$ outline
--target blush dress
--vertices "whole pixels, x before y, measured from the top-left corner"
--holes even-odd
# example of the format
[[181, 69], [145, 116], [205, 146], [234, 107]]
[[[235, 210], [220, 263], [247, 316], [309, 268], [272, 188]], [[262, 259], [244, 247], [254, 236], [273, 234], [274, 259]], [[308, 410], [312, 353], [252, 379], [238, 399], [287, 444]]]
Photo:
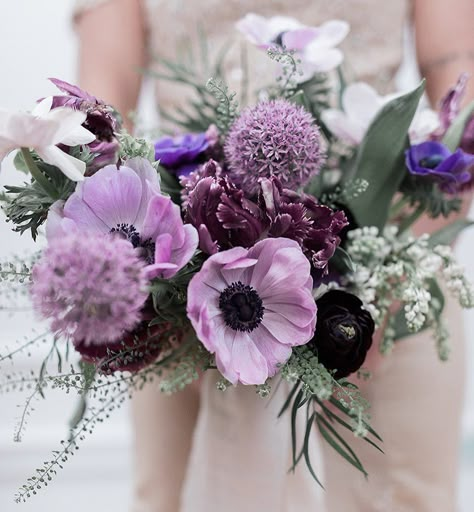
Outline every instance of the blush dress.
[[[276, 418], [288, 390], [283, 384], [269, 400], [260, 398], [253, 387], [242, 386], [222, 392], [216, 389], [217, 374], [207, 371], [198, 386], [169, 397], [161, 395], [156, 385], [148, 386], [133, 398], [135, 473], [133, 512], [454, 512], [456, 508], [457, 461], [464, 378], [462, 320], [459, 310], [448, 302], [448, 321], [452, 335], [452, 355], [447, 363], [438, 362], [433, 339], [426, 332], [398, 343], [392, 354], [378, 363], [370, 380], [360, 384], [372, 405], [372, 424], [384, 439], [382, 455], [364, 442], [343, 433], [359, 455], [370, 475], [367, 480], [323, 442], [315, 429], [311, 439], [314, 465], [325, 486], [325, 492], [314, 482], [303, 464], [293, 473], [289, 472], [291, 453], [290, 421], [288, 417]], [[147, 0], [142, 3], [146, 24], [151, 68], [154, 55], [172, 59], [189, 41], [197, 47], [199, 30], [207, 34], [211, 59], [232, 36], [237, 41], [230, 50], [226, 66], [231, 88], [237, 87], [241, 74], [240, 53], [242, 42], [234, 28], [235, 22], [250, 11], [267, 16], [279, 14], [293, 16], [308, 25], [317, 25], [332, 18], [349, 21], [351, 31], [341, 47], [346, 57], [346, 69], [352, 77], [369, 82], [383, 93], [392, 89], [394, 77], [402, 59], [402, 31], [410, 9], [407, 0], [295, 0], [289, 1], [213, 0]], [[256, 49], [248, 47], [253, 89], [273, 76], [272, 63]], [[186, 92], [173, 84], [161, 82], [155, 86], [158, 104], [168, 108], [182, 104]], [[78, 0], [75, 14], [76, 19], [88, 10], [115, 0]], [[304, 425], [298, 424], [300, 440]]]

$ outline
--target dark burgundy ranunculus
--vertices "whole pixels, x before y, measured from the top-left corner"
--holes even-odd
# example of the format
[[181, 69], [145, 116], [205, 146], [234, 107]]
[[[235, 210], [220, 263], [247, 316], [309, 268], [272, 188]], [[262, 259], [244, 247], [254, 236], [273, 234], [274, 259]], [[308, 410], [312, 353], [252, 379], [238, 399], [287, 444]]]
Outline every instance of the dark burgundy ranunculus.
[[316, 301], [318, 313], [315, 335], [308, 345], [316, 354], [320, 362], [329, 370], [335, 370], [335, 378], [339, 379], [345, 377], [358, 370], [364, 362], [368, 351], [371, 346], [375, 325], [370, 313], [362, 308], [363, 304], [356, 296], [341, 290], [331, 290]]
[[81, 355], [83, 360], [93, 364], [97, 367], [100, 372], [109, 374], [119, 371], [125, 371], [136, 372], [145, 367], [151, 364], [159, 357], [171, 336], [177, 337], [181, 337], [181, 333], [177, 332], [170, 334], [171, 324], [167, 323], [159, 324], [149, 327], [149, 319], [144, 321], [131, 333], [125, 334], [123, 338], [112, 343], [102, 344], [85, 344], [83, 341], [73, 340], [74, 347]]
[[434, 180], [438, 183], [441, 189], [450, 193], [455, 193], [472, 180], [472, 174], [474, 171], [474, 155], [470, 155], [458, 148], [453, 154], [444, 144], [434, 141], [428, 141], [420, 144], [411, 146], [405, 153], [405, 160], [407, 168], [411, 174], [419, 176], [425, 176]]
[[165, 136], [158, 140], [155, 144], [155, 159], [160, 161], [160, 164], [168, 170], [173, 172], [178, 176], [188, 175], [197, 168], [202, 161], [204, 155], [210, 144], [206, 133], [201, 133], [197, 134], [186, 134], [175, 137]]

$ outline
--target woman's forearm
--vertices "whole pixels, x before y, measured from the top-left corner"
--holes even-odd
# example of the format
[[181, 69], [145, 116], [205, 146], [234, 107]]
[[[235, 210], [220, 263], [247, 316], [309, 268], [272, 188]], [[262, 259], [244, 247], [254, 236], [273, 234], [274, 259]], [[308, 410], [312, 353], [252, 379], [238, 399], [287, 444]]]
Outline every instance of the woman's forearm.
[[141, 81], [141, 71], [146, 63], [145, 27], [143, 14], [140, 0], [115, 0], [83, 12], [77, 20], [77, 29], [80, 40], [79, 71], [79, 79], [81, 87], [114, 106], [123, 115], [126, 128], [131, 129], [132, 125], [129, 115], [136, 107]]

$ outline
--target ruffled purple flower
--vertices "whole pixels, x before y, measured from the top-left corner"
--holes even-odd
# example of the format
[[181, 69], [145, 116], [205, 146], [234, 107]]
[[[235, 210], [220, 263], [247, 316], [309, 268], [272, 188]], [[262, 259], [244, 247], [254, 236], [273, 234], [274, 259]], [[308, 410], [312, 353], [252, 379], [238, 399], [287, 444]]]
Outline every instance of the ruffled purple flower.
[[474, 155], [469, 155], [460, 149], [458, 149], [453, 153], [444, 145], [435, 141], [430, 141], [412, 146], [405, 152], [405, 162], [411, 174], [418, 176], [424, 176], [429, 177], [436, 181], [443, 190], [450, 193], [455, 193], [472, 180], [472, 174], [474, 171]]
[[150, 278], [158, 276], [165, 278], [170, 278], [189, 262], [197, 247], [198, 237], [196, 230], [193, 226], [183, 224], [178, 206], [160, 192], [158, 175], [147, 159], [137, 157], [128, 161], [118, 169], [114, 166], [106, 166], [79, 184], [74, 192], [64, 204], [57, 202], [49, 212], [46, 228], [48, 238], [53, 239], [70, 232], [97, 233], [104, 235], [112, 233], [129, 241], [147, 263], [147, 270]]
[[52, 330], [80, 341], [86, 345], [95, 344], [106, 344], [120, 338], [125, 332], [130, 331], [141, 321], [140, 311], [148, 296], [148, 281], [144, 262], [140, 259], [130, 243], [120, 238], [90, 233], [86, 238], [79, 233], [53, 239], [33, 269], [31, 295], [35, 309], [46, 319], [50, 321]]
[[208, 177], [200, 179], [188, 197], [184, 219], [198, 229], [201, 250], [209, 254], [213, 254], [219, 250], [226, 249], [237, 246], [250, 247], [257, 241], [268, 226], [268, 222], [264, 214], [256, 204], [245, 197], [243, 191], [235, 187], [226, 177]]
[[310, 265], [296, 242], [283, 238], [262, 240], [249, 250], [239, 247], [212, 255], [203, 265], [202, 269], [194, 276], [189, 285], [187, 313], [199, 339], [210, 352], [215, 354], [217, 367], [224, 377], [232, 383], [263, 384], [270, 377], [276, 374], [280, 365], [286, 362], [291, 355], [292, 347], [307, 343], [314, 333], [316, 321], [316, 305], [312, 295], [312, 279], [310, 275]]
[[52, 77], [50, 81], [64, 93], [63, 95], [56, 95], [52, 97], [52, 108], [64, 107], [68, 107], [85, 113], [87, 117], [84, 123], [84, 127], [90, 131], [96, 136], [96, 140], [89, 144], [88, 147], [92, 153], [97, 156], [89, 166], [88, 171], [89, 175], [103, 166], [116, 162], [119, 145], [114, 134], [121, 129], [121, 118], [117, 111], [109, 105], [77, 87], [64, 81]]
[[199, 166], [210, 144], [207, 133], [201, 133], [197, 134], [186, 134], [176, 137], [164, 136], [155, 143], [155, 158], [163, 167], [179, 176], [187, 176]]
[[313, 277], [318, 280], [328, 273], [328, 263], [334, 254], [336, 249], [340, 244], [342, 231], [348, 224], [347, 217], [343, 211], [335, 211], [327, 206], [319, 204], [313, 197], [306, 194], [299, 194], [291, 190], [283, 188], [281, 184], [275, 177], [270, 180], [262, 180], [260, 197], [271, 223], [267, 235], [276, 237], [281, 236], [297, 241], [301, 246], [305, 254], [313, 265]]
[[250, 196], [255, 196], [260, 189], [259, 182], [262, 178], [278, 177], [284, 187], [295, 190], [305, 186], [313, 176], [317, 174], [324, 160], [321, 150], [321, 144], [319, 130], [310, 114], [302, 107], [285, 100], [276, 100], [258, 104], [243, 111], [231, 128], [224, 149], [229, 169], [227, 173], [232, 182], [241, 187], [244, 192]]

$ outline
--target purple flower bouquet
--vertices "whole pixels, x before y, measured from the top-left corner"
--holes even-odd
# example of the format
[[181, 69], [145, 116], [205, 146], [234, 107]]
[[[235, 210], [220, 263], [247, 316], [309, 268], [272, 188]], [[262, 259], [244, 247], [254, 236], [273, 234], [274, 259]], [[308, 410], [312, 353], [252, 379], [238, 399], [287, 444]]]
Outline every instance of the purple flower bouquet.
[[[438, 114], [419, 107], [424, 84], [406, 93], [382, 97], [367, 84], [343, 82], [343, 56], [337, 45], [348, 33], [347, 23], [335, 20], [318, 27], [305, 27], [292, 18], [247, 16], [236, 27], [258, 48], [267, 52], [282, 76], [259, 92], [260, 101], [240, 107], [220, 75], [208, 80], [207, 89], [182, 76], [183, 68], [167, 61], [168, 79], [188, 83], [199, 93], [192, 103], [203, 116], [181, 110], [179, 120], [170, 113], [182, 132], [150, 142], [132, 137], [122, 129], [120, 116], [111, 106], [68, 83], [52, 80], [62, 93], [40, 101], [31, 113], [0, 112], [0, 159], [18, 148], [14, 165], [31, 176], [23, 186], [7, 186], [3, 198], [5, 212], [15, 231], [45, 236], [46, 248], [31, 261], [0, 266], [2, 281], [27, 283], [34, 310], [48, 323], [51, 348], [37, 376], [10, 374], [0, 366], [0, 389], [28, 389], [43, 397], [51, 386], [79, 394], [80, 405], [67, 440], [18, 492], [17, 501], [24, 501], [51, 480], [58, 466], [72, 454], [83, 437], [130, 394], [149, 380], [158, 379], [163, 392], [175, 393], [207, 371], [219, 372], [216, 394], [234, 385], [252, 385], [264, 399], [282, 379], [288, 387], [288, 399], [281, 406], [281, 415], [288, 414], [293, 430], [293, 468], [302, 460], [316, 479], [307, 448], [314, 423], [324, 438], [353, 466], [365, 473], [363, 465], [332, 425], [336, 423], [376, 446], [381, 440], [370, 424], [368, 406], [351, 377], [362, 370], [369, 349], [388, 354], [395, 342], [424, 329], [432, 329], [440, 360], [449, 357], [449, 336], [443, 322], [444, 297], [440, 283], [465, 307], [473, 307], [474, 293], [448, 247], [469, 221], [456, 220], [438, 232], [415, 238], [409, 229], [422, 214], [446, 217], [460, 209], [461, 193], [473, 180], [472, 105], [460, 113], [459, 104], [465, 84], [465, 76], [447, 95]], [[0, 363], [35, 348], [36, 339], [0, 357]], [[295, 417], [306, 413], [307, 430], [298, 446]], [[372, 341], [378, 329], [379, 347]], [[21, 437], [22, 422], [15, 437]]]

